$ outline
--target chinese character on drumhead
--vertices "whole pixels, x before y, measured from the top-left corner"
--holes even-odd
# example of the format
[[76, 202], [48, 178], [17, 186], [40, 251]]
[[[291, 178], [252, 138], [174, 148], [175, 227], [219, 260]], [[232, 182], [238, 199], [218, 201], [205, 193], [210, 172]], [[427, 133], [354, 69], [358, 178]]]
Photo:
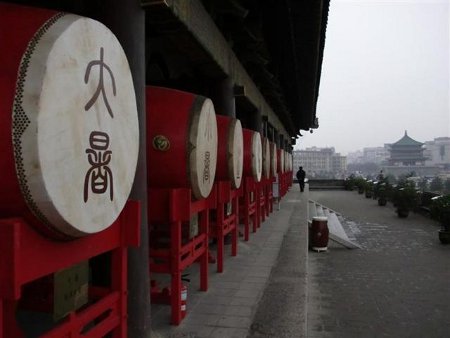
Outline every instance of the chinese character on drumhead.
[[104, 69], [106, 69], [110, 75], [113, 94], [116, 97], [116, 88], [114, 76], [110, 68], [104, 61], [104, 50], [102, 46], [100, 49], [100, 59], [91, 61], [88, 65], [85, 72], [84, 81], [86, 84], [88, 83], [91, 71], [94, 66], [99, 66], [99, 80], [97, 88], [94, 94], [90, 100], [86, 103], [85, 107], [85, 111], [88, 111], [94, 104], [98, 98], [101, 92], [105, 104], [109, 114], [112, 118], [114, 117], [113, 113], [107, 98], [104, 83]]
[[108, 150], [109, 144], [109, 137], [107, 133], [96, 131], [90, 133], [89, 142], [90, 148], [86, 149], [86, 153], [88, 157], [89, 164], [91, 165], [90, 169], [86, 173], [84, 185], [84, 202], [87, 202], [89, 193], [90, 191], [94, 194], [104, 194], [109, 188], [110, 194], [110, 200], [113, 201], [113, 175], [111, 170], [108, 166], [111, 160], [112, 151]]

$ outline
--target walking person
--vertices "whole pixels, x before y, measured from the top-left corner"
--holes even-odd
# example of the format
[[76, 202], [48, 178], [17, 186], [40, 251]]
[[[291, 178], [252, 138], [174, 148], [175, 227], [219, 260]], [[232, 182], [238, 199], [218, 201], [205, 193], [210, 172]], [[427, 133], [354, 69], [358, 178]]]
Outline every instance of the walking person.
[[305, 181], [305, 170], [304, 172], [303, 167], [300, 166], [299, 169], [296, 174], [296, 177], [299, 183], [301, 193], [302, 192], [304, 191]]

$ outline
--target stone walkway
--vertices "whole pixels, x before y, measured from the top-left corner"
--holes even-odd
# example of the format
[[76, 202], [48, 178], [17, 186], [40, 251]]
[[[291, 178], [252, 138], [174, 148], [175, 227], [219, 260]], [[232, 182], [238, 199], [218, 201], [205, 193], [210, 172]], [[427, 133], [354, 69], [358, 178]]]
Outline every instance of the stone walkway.
[[444, 246], [440, 244], [437, 233], [438, 227], [433, 221], [413, 213], [406, 220], [397, 217], [392, 206], [379, 207], [374, 200], [366, 199], [355, 192], [339, 191], [315, 191], [310, 193], [310, 198], [339, 212], [345, 217], [344, 225], [349, 236], [364, 247], [360, 250], [348, 250], [330, 242], [329, 251], [325, 253], [309, 253], [308, 266], [308, 326], [307, 330], [309, 338], [327, 337], [450, 337], [450, 246]]
[[[280, 253], [287, 232], [295, 231], [293, 225], [297, 226], [297, 237], [301, 219], [306, 223], [306, 214], [307, 194], [300, 194], [298, 185], [294, 185], [282, 201], [279, 210], [274, 204], [274, 211], [255, 233], [251, 233], [249, 242], [245, 242], [240, 238], [238, 249], [238, 256], [234, 257], [229, 256], [230, 246], [226, 245], [226, 253], [223, 273], [217, 273], [215, 264], [209, 264], [209, 288], [207, 292], [199, 292], [198, 266], [190, 268], [190, 281], [188, 288], [188, 314], [179, 326], [170, 326], [170, 306], [161, 306], [152, 305], [152, 338], [167, 337], [173, 338], [182, 337], [244, 338], [248, 335], [256, 314], [260, 312], [260, 299], [266, 294], [265, 290], [272, 285], [273, 276], [271, 274], [279, 259]], [[301, 295], [304, 309], [306, 310], [306, 231], [304, 226], [301, 240], [303, 244], [302, 257], [296, 258], [303, 266], [303, 280], [302, 289], [297, 293]], [[306, 314], [304, 310], [299, 318], [301, 327], [306, 328]]]

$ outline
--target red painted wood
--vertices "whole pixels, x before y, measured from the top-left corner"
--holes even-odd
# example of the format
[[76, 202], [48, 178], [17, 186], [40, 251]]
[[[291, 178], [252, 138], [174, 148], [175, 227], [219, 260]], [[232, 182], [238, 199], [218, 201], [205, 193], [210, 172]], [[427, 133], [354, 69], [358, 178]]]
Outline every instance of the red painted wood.
[[[150, 187], [159, 188], [176, 188], [174, 187], [186, 188], [190, 187], [189, 178], [187, 174], [188, 165], [186, 152], [187, 138], [188, 140], [189, 113], [192, 108], [195, 98], [193, 94], [167, 88], [153, 87], [146, 87], [147, 111], [147, 159], [148, 183]], [[170, 140], [170, 149], [167, 151], [158, 151], [152, 146], [153, 138], [158, 135], [164, 135]]]
[[312, 221], [311, 229], [311, 233], [310, 237], [311, 243], [310, 245], [315, 248], [327, 248], [327, 246], [329, 238], [329, 230], [327, 224], [327, 218], [325, 217], [314, 217]]
[[[190, 189], [182, 188], [175, 189], [149, 188], [148, 193], [149, 227], [152, 232], [153, 224], [166, 225], [167, 229], [164, 235], [169, 237], [169, 247], [159, 247], [157, 234], [151, 232], [150, 237], [153, 238], [149, 249], [150, 261], [150, 273], [169, 273], [171, 278], [170, 288], [171, 323], [178, 326], [184, 317], [181, 308], [181, 276], [184, 269], [197, 262], [200, 264], [200, 291], [206, 291], [208, 287], [208, 268], [209, 214], [210, 209], [216, 208], [217, 201], [215, 188], [207, 199], [197, 200], [192, 200]], [[182, 239], [182, 224], [188, 222], [195, 213], [199, 213], [199, 234], [192, 239]], [[153, 294], [159, 301], [166, 299], [162, 295], [164, 289], [159, 292], [154, 287]]]
[[[227, 181], [216, 181], [217, 197], [216, 220], [210, 222], [210, 230], [209, 234], [211, 238], [217, 239], [217, 272], [223, 272], [224, 264], [224, 249], [225, 251], [224, 242], [225, 236], [231, 233], [231, 255], [236, 257], [237, 253], [238, 230], [239, 210], [239, 197], [242, 191], [235, 189], [231, 189], [231, 184]], [[231, 203], [232, 209], [230, 215], [225, 215], [226, 203]]]
[[277, 173], [284, 173], [284, 156], [281, 154], [285, 151], [277, 148]]
[[[0, 247], [2, 251], [0, 258], [0, 315], [3, 309], [3, 315], [0, 321], [0, 338], [15, 337], [21, 336], [14, 319], [15, 315], [15, 304], [22, 296], [22, 288], [25, 284], [103, 253], [112, 251], [111, 269], [112, 273], [111, 290], [106, 290], [89, 292], [91, 300], [95, 298], [97, 302], [72, 313], [54, 328], [47, 332], [42, 336], [47, 338], [72, 337], [78, 336], [81, 329], [102, 314], [107, 314], [103, 319], [98, 321], [86, 337], [97, 337], [104, 336], [109, 332], [113, 332], [113, 337], [125, 338], [127, 330], [127, 246], [139, 246], [140, 205], [135, 201], [129, 201], [118, 218], [111, 227], [99, 233], [68, 242], [57, 242], [41, 236], [21, 218], [0, 219]], [[14, 318], [8, 319], [8, 323], [4, 323], [4, 318]]]
[[29, 222], [35, 224], [40, 224], [29, 210], [22, 196], [17, 178], [15, 164], [12, 141], [12, 110], [16, 87], [18, 69], [24, 53], [32, 37], [46, 21], [58, 12], [42, 9], [19, 6], [12, 4], [0, 3], [0, 51], [0, 91], [1, 95], [0, 106], [0, 171], [2, 179], [2, 189], [0, 189], [0, 218], [14, 217], [19, 216], [24, 217]]
[[239, 214], [241, 222], [244, 224], [244, 240], [247, 241], [249, 240], [250, 226], [251, 222], [253, 231], [255, 233], [258, 225], [256, 195], [257, 191], [256, 187], [256, 183], [252, 177], [245, 177], [243, 184], [242, 194], [239, 200]]
[[[203, 105], [211, 101], [204, 97], [189, 93], [167, 88], [148, 86], [146, 90], [147, 104], [147, 159], [148, 185], [152, 188], [189, 188], [197, 199], [206, 198], [210, 192], [201, 194], [199, 186], [203, 185], [211, 188], [215, 177], [217, 154], [217, 145], [208, 154], [211, 165], [206, 174], [202, 172], [197, 173], [198, 180], [192, 179], [192, 174], [196, 169], [189, 159], [193, 146], [190, 142], [191, 133], [198, 125], [194, 116], [204, 109]], [[208, 120], [207, 124], [210, 128], [211, 138], [211, 144], [217, 144], [217, 134], [216, 120], [212, 121]], [[161, 136], [164, 138], [168, 147], [164, 149], [155, 148], [154, 141]], [[199, 141], [209, 137], [202, 134], [198, 136]], [[207, 159], [199, 158], [191, 161], [200, 162]], [[199, 152], [198, 156], [207, 156]]]

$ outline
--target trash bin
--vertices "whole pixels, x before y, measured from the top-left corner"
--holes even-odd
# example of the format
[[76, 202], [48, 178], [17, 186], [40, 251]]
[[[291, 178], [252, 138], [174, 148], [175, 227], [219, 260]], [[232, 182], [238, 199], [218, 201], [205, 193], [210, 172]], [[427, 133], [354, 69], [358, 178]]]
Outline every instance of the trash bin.
[[327, 217], [321, 216], [316, 216], [318, 217], [313, 217], [310, 231], [310, 246], [312, 250], [320, 252], [321, 251], [326, 251], [329, 238], [329, 232], [327, 224]]

